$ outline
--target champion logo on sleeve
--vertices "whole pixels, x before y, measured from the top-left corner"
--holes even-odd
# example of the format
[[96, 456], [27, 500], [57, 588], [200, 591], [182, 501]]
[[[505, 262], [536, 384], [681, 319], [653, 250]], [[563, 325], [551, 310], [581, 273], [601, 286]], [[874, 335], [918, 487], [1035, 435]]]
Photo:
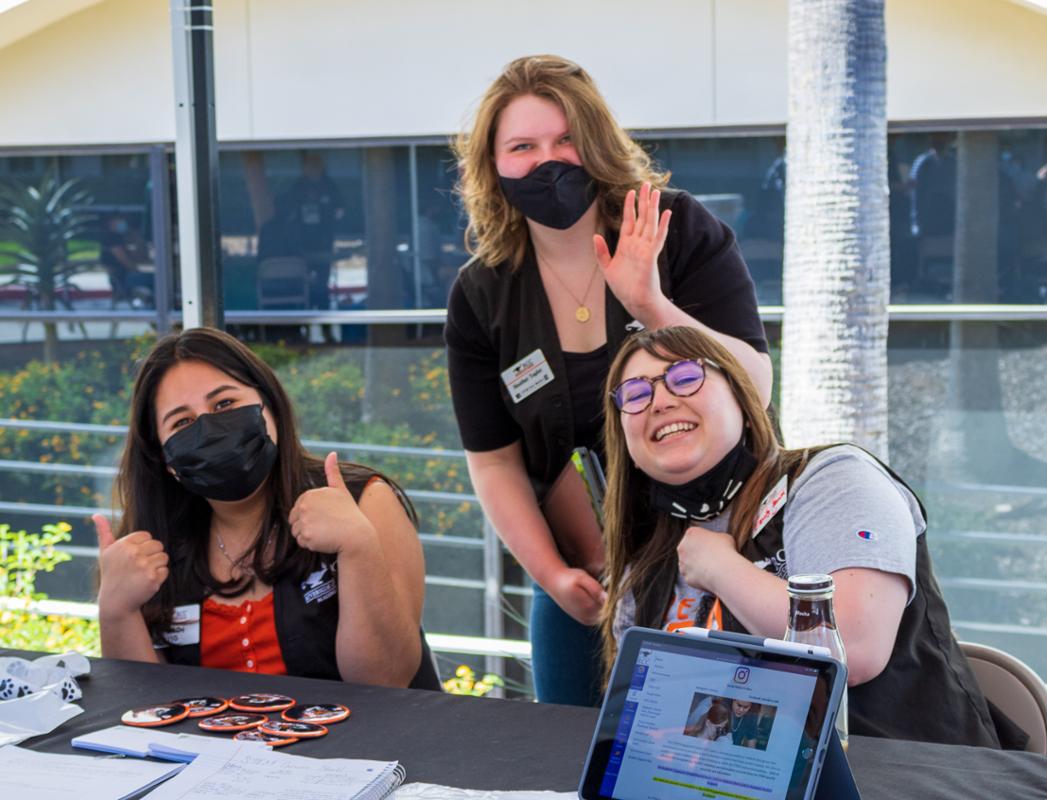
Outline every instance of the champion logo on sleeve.
[[867, 541], [875, 541], [879, 538], [872, 530], [856, 530], [856, 536], [860, 539]]

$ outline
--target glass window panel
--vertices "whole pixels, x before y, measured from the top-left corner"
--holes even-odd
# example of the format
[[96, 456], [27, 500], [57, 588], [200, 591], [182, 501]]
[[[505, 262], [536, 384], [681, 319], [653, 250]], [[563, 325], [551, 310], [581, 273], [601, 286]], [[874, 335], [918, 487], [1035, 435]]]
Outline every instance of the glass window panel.
[[733, 229], [756, 285], [757, 297], [760, 304], [777, 305], [781, 303], [782, 254], [784, 235], [784, 203], [785, 169], [783, 136], [763, 136], [644, 140], [644, 145], [662, 168], [672, 172], [671, 185], [690, 192]]
[[453, 191], [457, 170], [454, 156], [448, 148], [435, 146], [418, 146], [416, 151], [418, 198], [417, 249], [422, 289], [420, 307], [445, 308], [448, 294], [459, 267], [468, 260], [469, 255], [464, 248], [464, 234], [466, 219]]
[[1041, 303], [1047, 301], [1047, 170], [1047, 130], [1011, 130], [914, 133], [890, 137], [892, 291], [895, 302], [1016, 303]]
[[[415, 302], [411, 247], [410, 173], [408, 147], [248, 150], [221, 153], [221, 238], [226, 309], [308, 310], [414, 308]], [[333, 330], [325, 328], [326, 337], [333, 340]]]
[[[108, 311], [148, 310], [155, 307], [157, 268], [154, 242], [149, 153], [140, 152], [124, 154], [14, 157], [0, 158], [0, 177], [12, 190], [8, 201], [35, 215], [34, 225], [49, 228], [51, 236], [64, 236], [69, 241], [63, 259], [39, 251], [40, 238], [20, 240], [12, 234], [0, 243], [0, 310]], [[62, 350], [74, 352], [74, 341], [132, 335], [149, 328], [149, 323], [76, 320], [66, 323], [4, 322], [0, 340], [44, 341], [47, 349], [40, 354], [52, 359]], [[27, 192], [32, 188], [47, 192], [57, 205], [34, 204]], [[66, 182], [75, 182], [75, 191], [58, 192]]]
[[1001, 646], [1047, 676], [1047, 475], [1047, 323], [896, 323], [891, 326], [889, 349], [890, 464], [914, 487], [927, 507], [929, 522], [928, 541], [936, 571], [960, 638]]

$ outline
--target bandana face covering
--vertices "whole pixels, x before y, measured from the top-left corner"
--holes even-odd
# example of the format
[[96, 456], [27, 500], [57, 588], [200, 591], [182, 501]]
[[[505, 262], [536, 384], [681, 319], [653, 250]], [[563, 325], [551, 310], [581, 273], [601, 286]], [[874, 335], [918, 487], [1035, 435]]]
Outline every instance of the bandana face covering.
[[521, 178], [499, 177], [500, 186], [508, 202], [526, 217], [541, 225], [560, 230], [570, 228], [582, 217], [592, 204], [596, 197], [595, 183], [586, 171], [580, 166], [558, 161], [548, 161], [539, 165], [529, 174]]
[[650, 503], [654, 509], [687, 521], [705, 521], [720, 515], [758, 465], [757, 461], [745, 445], [745, 435], [720, 462], [707, 472], [682, 485], [670, 485], [650, 479]]
[[200, 415], [195, 422], [171, 436], [163, 446], [166, 463], [175, 473], [182, 486], [192, 493], [217, 501], [239, 501], [249, 496], [259, 487], [274, 465], [278, 452], [276, 445], [267, 433], [261, 405], [250, 405], [231, 410]]

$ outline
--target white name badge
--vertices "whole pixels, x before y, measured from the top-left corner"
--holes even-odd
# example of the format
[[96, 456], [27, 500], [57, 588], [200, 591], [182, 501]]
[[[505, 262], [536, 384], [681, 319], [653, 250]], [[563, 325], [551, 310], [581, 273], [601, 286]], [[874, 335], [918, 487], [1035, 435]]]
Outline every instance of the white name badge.
[[164, 634], [164, 639], [171, 645], [180, 646], [198, 644], [200, 640], [200, 626], [201, 606], [197, 604], [187, 604], [189, 605], [176, 606], [173, 611], [171, 627]]
[[552, 381], [554, 376], [541, 349], [537, 349], [501, 373], [502, 380], [505, 384], [514, 403], [518, 403]]
[[774, 517], [785, 503], [788, 495], [788, 476], [784, 474], [762, 501], [755, 518], [751, 537], [755, 538]]

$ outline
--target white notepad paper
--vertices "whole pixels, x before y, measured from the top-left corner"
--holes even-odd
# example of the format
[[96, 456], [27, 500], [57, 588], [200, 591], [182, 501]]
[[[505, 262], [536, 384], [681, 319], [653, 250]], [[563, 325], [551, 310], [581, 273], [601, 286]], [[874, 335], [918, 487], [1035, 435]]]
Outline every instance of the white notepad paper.
[[292, 798], [307, 797], [311, 800], [382, 800], [403, 782], [404, 772], [398, 763], [352, 759], [311, 758], [286, 754], [250, 746], [240, 748], [231, 757], [202, 753], [177, 776], [149, 794], [149, 800], [213, 800], [216, 796], [226, 800], [285, 800]]
[[185, 765], [134, 760], [34, 752], [13, 745], [0, 748], [0, 797], [39, 800], [83, 800], [87, 798], [110, 798], [117, 800], [134, 795], [183, 769]]

